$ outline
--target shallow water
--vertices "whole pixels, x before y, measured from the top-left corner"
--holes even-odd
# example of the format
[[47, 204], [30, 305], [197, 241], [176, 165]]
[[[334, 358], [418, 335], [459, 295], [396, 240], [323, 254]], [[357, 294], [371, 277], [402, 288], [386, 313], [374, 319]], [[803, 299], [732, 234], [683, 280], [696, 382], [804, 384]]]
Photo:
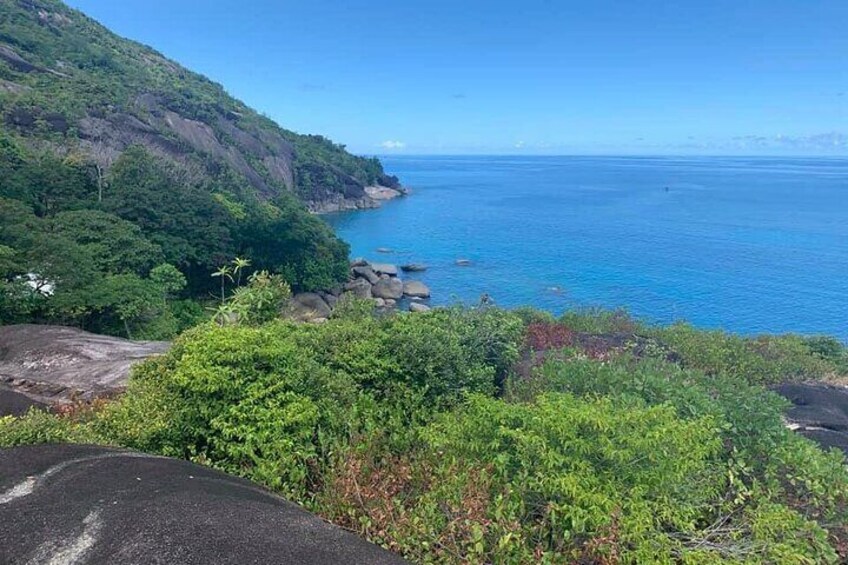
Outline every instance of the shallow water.
[[[415, 190], [413, 195], [387, 203], [378, 210], [326, 216], [339, 235], [351, 244], [352, 255], [393, 263], [423, 262], [430, 270], [413, 276], [430, 285], [434, 304], [476, 303], [484, 292], [503, 306], [531, 305], [558, 313], [570, 307], [624, 307], [639, 317], [662, 323], [684, 318], [701, 327], [720, 328], [747, 334], [765, 332], [827, 333], [848, 341], [848, 159], [772, 158], [580, 157], [385, 157], [385, 168]], [[459, 258], [471, 259], [470, 267], [456, 266]], [[375, 252], [381, 246], [395, 250], [390, 255]]]

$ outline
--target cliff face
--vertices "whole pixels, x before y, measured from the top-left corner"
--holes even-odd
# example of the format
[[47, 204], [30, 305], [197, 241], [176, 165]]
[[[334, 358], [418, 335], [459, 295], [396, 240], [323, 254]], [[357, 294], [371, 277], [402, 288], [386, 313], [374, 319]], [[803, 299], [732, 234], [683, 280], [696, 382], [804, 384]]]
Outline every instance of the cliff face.
[[364, 187], [374, 185], [397, 186], [397, 179], [384, 174], [380, 161], [353, 156], [324, 137], [300, 135], [284, 129], [228, 95], [221, 86], [169, 60], [149, 47], [118, 37], [89, 18], [56, 0], [0, 0], [0, 123], [31, 144], [48, 147], [59, 154], [88, 161], [99, 171], [106, 171], [125, 149], [134, 144], [174, 163], [194, 177], [216, 179], [223, 175], [235, 176], [248, 183], [260, 198], [269, 199], [291, 190], [314, 212], [375, 206]]

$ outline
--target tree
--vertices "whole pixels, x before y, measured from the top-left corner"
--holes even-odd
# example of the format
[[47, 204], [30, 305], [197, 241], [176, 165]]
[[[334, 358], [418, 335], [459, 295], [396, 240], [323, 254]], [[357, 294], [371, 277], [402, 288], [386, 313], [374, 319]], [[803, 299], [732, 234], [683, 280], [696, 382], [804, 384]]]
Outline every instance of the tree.
[[162, 295], [163, 305], [167, 305], [168, 298], [184, 289], [186, 285], [186, 280], [183, 274], [173, 266], [169, 264], [162, 264], [151, 270], [149, 277], [162, 291]]
[[223, 265], [216, 271], [210, 276], [215, 277], [219, 277], [221, 280], [221, 304], [225, 304], [224, 303], [226, 299], [225, 294], [225, 282], [228, 278], [231, 282], [233, 281], [232, 272], [232, 267], [228, 265]]
[[96, 210], [78, 210], [59, 213], [48, 221], [46, 228], [48, 232], [70, 239], [86, 249], [94, 259], [96, 267], [102, 272], [111, 274], [126, 273], [144, 274], [154, 265], [161, 261], [163, 257], [162, 249], [145, 238], [139, 227], [110, 213]]

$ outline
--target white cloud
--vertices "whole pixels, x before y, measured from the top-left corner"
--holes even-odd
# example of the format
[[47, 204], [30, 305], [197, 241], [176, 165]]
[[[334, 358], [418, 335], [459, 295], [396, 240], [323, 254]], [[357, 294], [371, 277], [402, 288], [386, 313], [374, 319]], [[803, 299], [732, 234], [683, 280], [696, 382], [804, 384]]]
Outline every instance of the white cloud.
[[383, 141], [380, 145], [383, 148], [389, 150], [404, 149], [407, 144], [401, 141], [392, 140]]
[[515, 148], [520, 149], [524, 147], [525, 146], [525, 142], [523, 141], [518, 141], [514, 146]]

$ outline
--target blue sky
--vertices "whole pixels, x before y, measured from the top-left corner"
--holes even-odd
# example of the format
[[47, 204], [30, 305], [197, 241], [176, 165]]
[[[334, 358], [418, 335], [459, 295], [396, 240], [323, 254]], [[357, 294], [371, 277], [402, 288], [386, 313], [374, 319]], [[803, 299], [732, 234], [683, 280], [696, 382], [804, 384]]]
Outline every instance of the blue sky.
[[848, 155], [848, 0], [591, 0], [449, 0], [317, 0], [303, 1], [239, 0], [70, 0], [71, 4], [124, 36], [149, 44], [169, 57], [221, 83], [232, 94], [296, 132], [323, 134], [359, 153], [463, 153], [558, 154], [592, 153], [823, 154]]

